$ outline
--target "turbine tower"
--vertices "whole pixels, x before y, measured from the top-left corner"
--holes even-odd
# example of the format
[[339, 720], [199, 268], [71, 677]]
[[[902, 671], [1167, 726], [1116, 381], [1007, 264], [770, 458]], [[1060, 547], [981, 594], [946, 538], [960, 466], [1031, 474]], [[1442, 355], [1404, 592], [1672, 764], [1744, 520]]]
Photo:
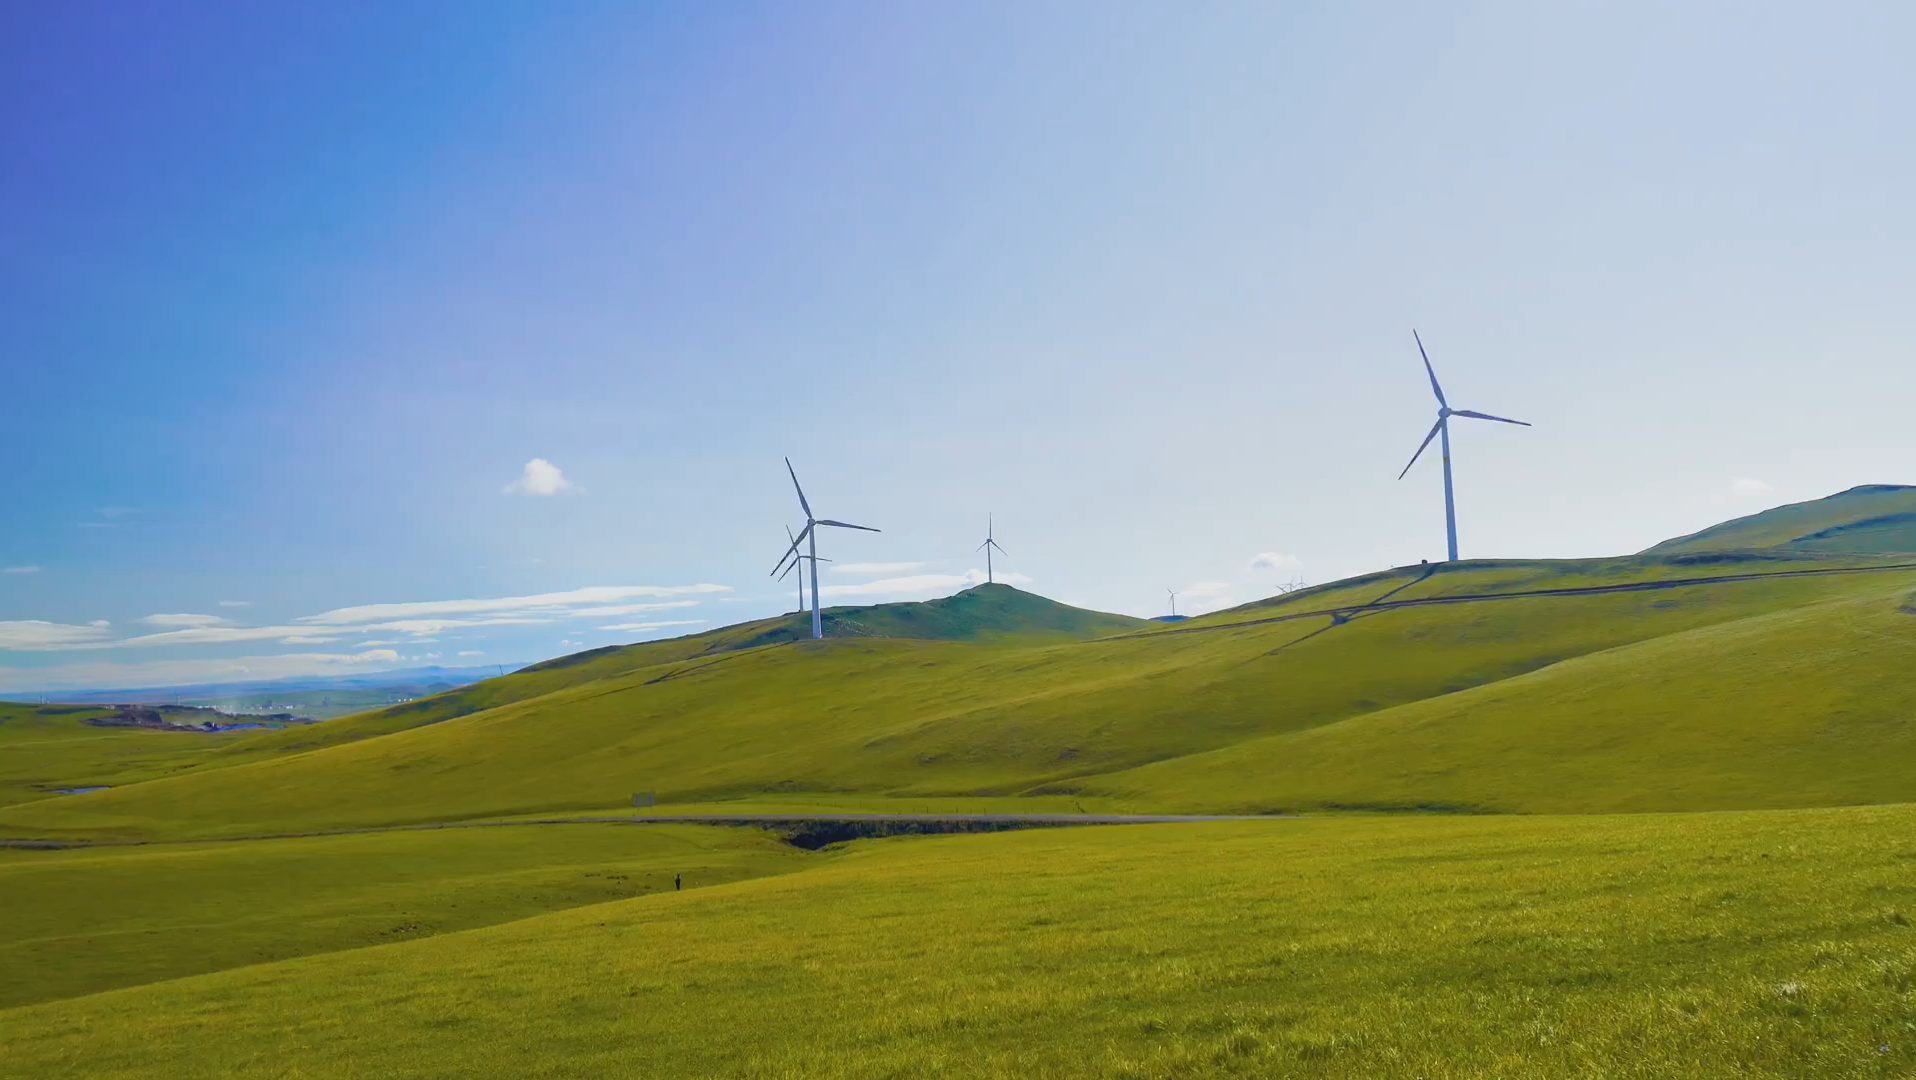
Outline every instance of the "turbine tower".
[[993, 537], [993, 524], [992, 517], [988, 513], [988, 533], [987, 537], [977, 550], [984, 550], [987, 556], [987, 584], [994, 583], [992, 557], [992, 552], [994, 548], [1000, 553], [1005, 553], [1003, 548], [998, 545]]
[[[805, 595], [804, 574], [800, 573], [797, 580], [798, 584], [798, 612], [803, 613], [805, 609]], [[799, 567], [808, 556], [802, 555], [792, 561], [779, 576], [779, 580], [783, 580]], [[787, 525], [788, 539], [795, 545], [796, 539]], [[821, 561], [833, 561], [828, 558]]]
[[[785, 461], [806, 518], [806, 526], [793, 540], [772, 573], [773, 577], [780, 575], [788, 559], [810, 560], [810, 568], [812, 600], [812, 626], [814, 639], [822, 639], [822, 615], [819, 603], [817, 569], [817, 527], [826, 526], [877, 532], [882, 530], [828, 519], [814, 518], [788, 457]], [[809, 541], [809, 553], [801, 553], [798, 546]]]
[[1448, 555], [1450, 561], [1458, 560], [1458, 553], [1448, 420], [1453, 416], [1481, 419], [1522, 426], [1533, 426], [1528, 423], [1469, 410], [1453, 409], [1449, 407], [1420, 338], [1413, 329], [1413, 336], [1417, 343], [1434, 394], [1439, 405], [1437, 421], [1399, 477], [1403, 478], [1433, 439], [1441, 435]]
[[1178, 592], [1167, 588], [1167, 592], [1170, 598], [1170, 613], [1173, 618], [1177, 617], [1175, 602]]

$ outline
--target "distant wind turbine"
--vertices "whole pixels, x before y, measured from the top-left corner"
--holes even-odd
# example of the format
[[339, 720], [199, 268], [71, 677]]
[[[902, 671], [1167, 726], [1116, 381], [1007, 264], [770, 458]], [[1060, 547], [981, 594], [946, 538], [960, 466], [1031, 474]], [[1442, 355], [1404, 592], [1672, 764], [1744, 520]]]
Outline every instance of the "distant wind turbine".
[[[805, 590], [804, 579], [805, 575], [801, 572], [798, 576], [798, 612], [803, 613], [805, 609]], [[791, 562], [779, 576], [779, 581], [792, 574], [809, 556], [800, 555]], [[788, 538], [795, 547], [797, 541], [787, 525]], [[833, 561], [828, 558], [820, 561]]]
[[1419, 336], [1413, 331], [1433, 392], [1439, 404], [1437, 421], [1399, 477], [1400, 481], [1434, 438], [1442, 436], [1443, 473], [1446, 505], [1446, 523], [1449, 561], [1458, 560], [1458, 551], [1448, 421], [1451, 416], [1474, 418], [1522, 426], [1533, 426], [1526, 422], [1504, 418], [1470, 410], [1453, 409], [1449, 407]]
[[1170, 613], [1173, 618], [1177, 615], [1175, 603], [1178, 592], [1167, 588], [1167, 592], [1170, 598]]
[[992, 557], [992, 552], [994, 548], [1000, 553], [1005, 553], [1001, 546], [997, 544], [993, 536], [994, 529], [992, 516], [988, 513], [988, 533], [987, 537], [977, 550], [984, 550], [987, 556], [987, 584], [994, 583]]
[[[816, 527], [826, 526], [877, 532], [882, 530], [828, 519], [814, 518], [788, 457], [785, 461], [806, 518], [806, 526], [793, 540], [771, 575], [779, 576], [788, 559], [809, 559], [811, 563], [812, 618], [813, 638], [822, 639], [822, 615], [819, 603], [817, 569], [818, 557], [816, 553], [817, 539]], [[809, 541], [809, 554], [799, 553], [799, 545]]]

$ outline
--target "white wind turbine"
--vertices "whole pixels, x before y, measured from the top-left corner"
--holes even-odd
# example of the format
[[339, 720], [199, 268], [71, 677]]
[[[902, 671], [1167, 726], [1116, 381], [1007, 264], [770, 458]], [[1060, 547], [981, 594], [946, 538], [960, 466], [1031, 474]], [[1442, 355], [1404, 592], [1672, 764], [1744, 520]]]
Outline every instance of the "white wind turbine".
[[[797, 578], [798, 588], [798, 612], [803, 613], [805, 609], [805, 591], [804, 574], [800, 573]], [[815, 558], [810, 556], [800, 555], [792, 561], [779, 576], [779, 580], [783, 580], [801, 565], [807, 558]], [[787, 525], [788, 540], [795, 546], [797, 541]], [[828, 558], [819, 561], [833, 561]]]
[[992, 557], [992, 552], [994, 548], [1000, 553], [1005, 553], [1003, 548], [998, 545], [993, 537], [994, 526], [993, 525], [992, 516], [988, 513], [988, 532], [987, 537], [977, 550], [984, 550], [987, 556], [987, 584], [994, 583]]
[[[794, 539], [771, 574], [777, 577], [788, 559], [809, 559], [811, 563], [812, 618], [813, 638], [823, 638], [822, 615], [819, 602], [817, 569], [818, 557], [816, 553], [817, 539], [816, 527], [827, 526], [878, 532], [882, 530], [828, 519], [814, 518], [788, 457], [785, 461], [806, 518], [806, 526]], [[809, 541], [809, 554], [799, 553], [799, 544]]]
[[1528, 423], [1469, 410], [1453, 409], [1449, 407], [1419, 336], [1413, 331], [1433, 392], [1439, 404], [1437, 421], [1399, 477], [1400, 481], [1434, 438], [1442, 435], [1442, 458], [1446, 508], [1446, 523], [1449, 561], [1457, 561], [1458, 553], [1448, 421], [1450, 417], [1457, 416], [1487, 420], [1522, 426], [1533, 426]]

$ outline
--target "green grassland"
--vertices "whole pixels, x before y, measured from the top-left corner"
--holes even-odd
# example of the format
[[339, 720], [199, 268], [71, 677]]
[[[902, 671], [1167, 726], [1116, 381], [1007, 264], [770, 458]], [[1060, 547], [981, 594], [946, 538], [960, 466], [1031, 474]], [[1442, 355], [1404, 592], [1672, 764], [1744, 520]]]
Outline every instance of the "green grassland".
[[43, 1077], [351, 1076], [1132, 1077], [1899, 1077], [1916, 1070], [1916, 809], [1900, 808], [1610, 817], [1362, 818], [1079, 829], [864, 842], [805, 872], [572, 909], [491, 928], [273, 963], [0, 1012], [0, 1058], [8, 1075]]
[[640, 827], [599, 825], [461, 828], [248, 842], [0, 852], [0, 910], [6, 911], [7, 930], [0, 942], [0, 1007], [73, 996], [275, 960], [495, 924], [564, 908], [671, 890], [676, 873], [690, 889], [795, 869], [826, 859], [779, 842], [759, 830], [658, 824]]
[[112, 709], [67, 705], [40, 705], [0, 702], [0, 806], [49, 798], [58, 789], [123, 785], [156, 778], [197, 766], [246, 736], [242, 732], [192, 732], [92, 726], [83, 721], [114, 715]]
[[[350, 719], [252, 737], [223, 751], [234, 763], [111, 790], [0, 809], [0, 836], [169, 837], [241, 835], [603, 809], [649, 790], [670, 801], [837, 795], [918, 797], [1088, 794], [1107, 806], [1186, 811], [1362, 806], [1440, 806], [1518, 811], [1803, 806], [1916, 799], [1916, 778], [1899, 731], [1916, 704], [1916, 689], [1884, 675], [1916, 655], [1916, 619], [1906, 611], [1916, 569], [1831, 573], [1829, 560], [1765, 560], [1754, 578], [1576, 595], [1495, 596], [1542, 581], [1635, 582], [1675, 573], [1665, 561], [1625, 560], [1653, 571], [1632, 576], [1578, 562], [1553, 579], [1546, 564], [1471, 564], [1256, 609], [1083, 641], [947, 641], [859, 636], [686, 654], [689, 638], [648, 667], [575, 678], [633, 658], [610, 652], [461, 689], [461, 711], [499, 694], [501, 705], [307, 750], [295, 742]], [[1393, 600], [1492, 594], [1491, 599], [1370, 610], [1352, 606], [1394, 589]], [[1786, 665], [1826, 634], [1838, 635], [1831, 663]], [[1838, 737], [1821, 709], [1847, 701], [1856, 730]], [[1724, 726], [1750, 710], [1764, 714], [1760, 730]], [[1592, 740], [1619, 747], [1614, 759], [1587, 756]], [[1586, 777], [1626, 763], [1607, 789]], [[1710, 747], [1709, 755], [1650, 753], [1681, 745]], [[1435, 753], [1462, 739], [1466, 761]], [[1655, 669], [1659, 679], [1632, 687], [1634, 671]], [[1814, 773], [1797, 767], [1805, 754], [1830, 768]]]
[[1863, 485], [1823, 499], [1783, 506], [1711, 527], [1694, 534], [1669, 540], [1650, 548], [1646, 554], [1767, 548], [1812, 552], [1916, 552], [1916, 486], [1892, 485]]

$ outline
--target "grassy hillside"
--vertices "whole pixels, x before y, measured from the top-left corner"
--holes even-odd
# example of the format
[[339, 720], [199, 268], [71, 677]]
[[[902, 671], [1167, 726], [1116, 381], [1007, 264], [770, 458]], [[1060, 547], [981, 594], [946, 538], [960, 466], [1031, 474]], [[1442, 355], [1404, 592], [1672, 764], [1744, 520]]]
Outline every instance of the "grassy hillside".
[[445, 933], [613, 899], [672, 891], [675, 874], [691, 889], [801, 868], [829, 859], [785, 845], [754, 829], [670, 825], [626, 827], [579, 825], [415, 831], [223, 844], [0, 852], [0, 906], [8, 915], [0, 944], [0, 1008], [300, 956]]
[[1916, 596], [1905, 583], [1896, 588], [1705, 626], [1575, 658], [1502, 681], [1087, 781], [1087, 794], [1157, 804], [1203, 798], [1213, 807], [1246, 810], [1327, 808], [1446, 808], [1485, 811], [1568, 812], [1803, 806], [1916, 801], [1916, 637]]
[[40, 705], [0, 702], [0, 806], [50, 798], [60, 789], [132, 784], [194, 767], [245, 736], [236, 732], [213, 733], [97, 727], [84, 721], [113, 715], [113, 709], [68, 705]]
[[[810, 639], [809, 615], [796, 613], [664, 640], [601, 648], [565, 656], [439, 695], [294, 730], [264, 733], [234, 746], [211, 761], [221, 765], [337, 745], [432, 724], [669, 663]], [[935, 601], [826, 608], [821, 614], [828, 638], [877, 637], [977, 641], [1036, 642], [1090, 639], [1150, 625], [1146, 620], [1078, 609], [1003, 585], [984, 585]]]
[[1578, 818], [1358, 819], [1083, 829], [863, 843], [832, 863], [801, 873], [587, 907], [471, 932], [263, 965], [0, 1012], [0, 1057], [10, 1074], [45, 1078], [338, 1076], [443, 1077], [604, 1076], [870, 1077], [925, 1076], [1172, 1077], [1894, 1077], [1916, 1072], [1916, 887], [1907, 871], [1916, 810], [1897, 809]]
[[1785, 548], [1795, 551], [1857, 553], [1916, 552], [1916, 486], [1892, 485], [1862, 485], [1823, 499], [1783, 506], [1711, 527], [1690, 535], [1666, 541], [1647, 550], [1647, 554], [1762, 548]]
[[[606, 808], [646, 790], [675, 801], [802, 794], [911, 796], [1083, 792], [1146, 811], [1426, 803], [1518, 810], [1564, 807], [1585, 767], [1555, 752], [1579, 746], [1569, 735], [1527, 750], [1537, 733], [1601, 731], [1631, 765], [1579, 807], [1789, 806], [1916, 798], [1892, 724], [1916, 693], [1881, 672], [1905, 670], [1902, 597], [1916, 587], [1916, 571], [1791, 575], [1574, 595], [1497, 595], [1514, 580], [1537, 579], [1537, 565], [1485, 564], [1411, 584], [1492, 599], [1312, 614], [1308, 597], [1294, 618], [1242, 620], [1242, 612], [1086, 642], [1048, 644], [841, 638], [677, 660], [379, 738], [0, 811], [0, 836], [228, 836]], [[1462, 724], [1495, 714], [1472, 749], [1482, 759], [1419, 772]], [[1762, 683], [1827, 633], [1852, 633], [1828, 664], [1799, 667], [1796, 682]], [[1683, 756], [1629, 755], [1631, 746], [1677, 746], [1685, 738], [1722, 755], [1713, 775]], [[1826, 703], [1853, 701], [1869, 738], [1828, 739]], [[1725, 741], [1721, 716], [1765, 702], [1764, 736]], [[1713, 626], [1732, 643], [1702, 657], [1657, 650]], [[1642, 661], [1594, 655], [1639, 643], [1645, 658], [1668, 658], [1654, 683], [1631, 682]], [[1394, 724], [1423, 736], [1379, 735], [1345, 753], [1346, 732], [1398, 731]], [[1322, 767], [1284, 766], [1294, 747], [1314, 747]], [[1547, 687], [1548, 710], [1522, 695]], [[1652, 686], [1655, 709], [1636, 703]]]

